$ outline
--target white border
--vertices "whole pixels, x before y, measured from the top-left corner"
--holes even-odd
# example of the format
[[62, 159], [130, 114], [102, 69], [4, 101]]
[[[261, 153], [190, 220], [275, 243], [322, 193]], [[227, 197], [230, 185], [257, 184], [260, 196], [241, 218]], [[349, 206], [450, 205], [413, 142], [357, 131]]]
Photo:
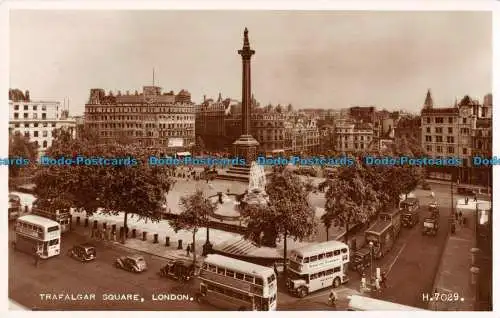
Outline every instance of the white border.
[[[500, 3], [494, 0], [448, 1], [432, 1], [428, 0], [412, 1], [369, 1], [304, 1], [291, 0], [271, 1], [256, 0], [250, 1], [190, 1], [98, 1], [94, 0], [80, 1], [0, 1], [0, 96], [4, 96], [3, 103], [4, 114], [0, 121], [0, 130], [4, 136], [0, 141], [1, 157], [7, 157], [8, 151], [7, 145], [8, 119], [7, 92], [9, 88], [9, 40], [9, 9], [35, 9], [42, 10], [65, 9], [128, 10], [178, 9], [191, 10], [295, 10], [387, 10], [394, 11], [398, 10], [407, 11], [417, 10], [422, 11], [491, 11], [496, 10], [494, 17], [494, 46], [494, 75], [493, 88], [499, 87], [500, 81], [497, 76], [499, 70], [498, 55], [500, 54], [498, 30], [500, 30]], [[161, 317], [172, 314], [178, 317], [190, 317], [195, 315], [227, 317], [233, 313], [217, 312], [210, 313], [196, 312], [175, 312], [169, 313], [157, 312], [21, 312], [10, 311], [6, 315], [25, 317], [36, 314], [50, 317], [71, 315], [75, 317], [85, 317], [89, 315], [102, 317], [110, 315], [126, 315], [130, 317], [142, 317], [146, 314]], [[2, 245], [2, 286], [0, 297], [2, 312], [7, 311], [7, 288], [8, 284], [7, 271], [8, 264], [6, 259], [7, 251], [7, 218], [3, 217], [1, 225]], [[399, 317], [403, 316], [416, 317], [422, 314], [417, 312], [394, 313], [374, 312], [365, 312], [364, 315], [372, 317]], [[500, 293], [498, 281], [498, 271], [494, 265], [494, 307], [499, 307]], [[434, 316], [466, 317], [467, 312], [429, 312], [425, 315]], [[0, 203], [3, 207], [7, 206], [7, 184], [3, 182], [0, 186]], [[328, 317], [332, 315], [353, 316], [360, 313], [350, 312], [333, 313], [327, 312], [314, 312], [314, 315]], [[295, 317], [304, 316], [304, 312], [274, 312], [272, 316]], [[500, 185], [500, 170], [495, 166], [494, 171], [494, 190]], [[494, 105], [500, 105], [500, 91], [493, 89]], [[493, 129], [494, 140], [498, 140], [500, 130], [499, 125], [495, 123]], [[267, 315], [265, 313], [250, 313], [240, 312], [239, 316]], [[500, 235], [494, 230], [494, 247], [499, 243]], [[7, 169], [1, 167], [2, 180], [7, 180]], [[500, 265], [500, 258], [499, 253], [494, 253], [494, 263]], [[493, 154], [500, 154], [500, 145], [493, 145]], [[500, 218], [494, 218], [494, 229], [499, 228]], [[474, 312], [474, 315], [494, 316], [494, 313], [484, 313]], [[498, 201], [495, 195], [493, 207]], [[409, 277], [408, 284], [415, 278]], [[494, 118], [498, 117], [494, 110]]]

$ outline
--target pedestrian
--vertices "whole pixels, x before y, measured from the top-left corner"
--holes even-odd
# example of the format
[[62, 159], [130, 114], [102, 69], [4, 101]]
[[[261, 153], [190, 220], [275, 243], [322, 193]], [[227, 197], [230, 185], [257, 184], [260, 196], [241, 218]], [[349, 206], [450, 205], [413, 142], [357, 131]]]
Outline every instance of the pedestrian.
[[363, 293], [366, 289], [366, 279], [365, 274], [363, 271], [361, 281], [360, 292]]
[[330, 305], [334, 307], [336, 306], [336, 302], [338, 298], [337, 295], [333, 289], [331, 289], [329, 296], [329, 301]]
[[459, 215], [459, 224], [462, 225], [464, 224], [464, 221], [462, 212], [460, 210]]
[[39, 252], [37, 250], [34, 254], [35, 262], [35, 267], [38, 267], [39, 266], [40, 256], [41, 256]]
[[382, 272], [381, 275], [381, 281], [380, 283], [381, 287], [385, 289], [386, 287], [387, 289], [386, 280], [387, 282], [387, 277], [386, 272]]
[[279, 274], [276, 263], [274, 263], [273, 268], [274, 266], [274, 270], [276, 277], [276, 279], [279, 275]]
[[377, 292], [380, 292], [381, 291], [380, 280], [381, 279], [377, 278], [375, 280], [375, 288]]
[[477, 194], [475, 194], [474, 197], [474, 202], [477, 202]]
[[435, 196], [435, 195], [433, 191], [431, 191], [431, 196], [434, 200]]
[[467, 205], [469, 200], [468, 197], [465, 197], [465, 205]]
[[190, 256], [191, 248], [190, 244], [188, 244], [186, 250], [188, 258]]

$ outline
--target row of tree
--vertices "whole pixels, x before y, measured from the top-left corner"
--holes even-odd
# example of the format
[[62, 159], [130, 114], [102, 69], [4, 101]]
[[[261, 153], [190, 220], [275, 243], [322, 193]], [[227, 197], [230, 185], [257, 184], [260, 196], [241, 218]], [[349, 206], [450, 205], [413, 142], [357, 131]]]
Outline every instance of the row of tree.
[[[78, 140], [73, 139], [69, 133], [61, 130], [46, 154], [53, 157], [82, 155], [88, 157], [132, 157], [140, 159], [139, 164], [133, 167], [119, 166], [88, 166], [84, 165], [62, 166], [38, 166], [34, 177], [35, 191], [41, 203], [49, 208], [66, 209], [73, 208], [91, 215], [95, 213], [113, 214], [124, 213], [124, 227], [130, 214], [136, 215], [140, 219], [159, 221], [166, 206], [166, 195], [170, 189], [172, 182], [161, 168], [146, 164], [148, 152], [127, 143], [100, 144], [96, 136], [88, 131], [82, 131]], [[381, 210], [393, 207], [398, 202], [400, 193], [408, 193], [414, 189], [422, 177], [421, 169], [407, 166], [397, 167], [375, 166], [366, 166], [361, 161], [350, 167], [339, 167], [333, 176], [319, 186], [326, 191], [325, 213], [321, 219], [327, 230], [333, 225], [343, 225], [346, 229], [346, 242], [348, 231], [352, 225], [366, 222]], [[301, 181], [300, 177], [285, 169], [276, 169], [267, 182], [266, 189], [268, 199], [266, 205], [245, 205], [241, 212], [247, 229], [245, 236], [259, 244], [267, 246], [276, 246], [276, 241], [283, 240], [284, 246], [284, 264], [286, 264], [287, 239], [304, 240], [312, 235], [317, 227], [314, 211], [307, 198], [314, 188], [311, 183]], [[197, 231], [201, 228], [209, 226], [209, 217], [217, 209], [216, 204], [201, 192], [197, 192], [181, 199], [181, 215], [170, 222], [174, 230], [192, 230], [194, 240]], [[412, 155], [408, 145], [403, 142], [397, 144], [383, 154], [402, 155]]]

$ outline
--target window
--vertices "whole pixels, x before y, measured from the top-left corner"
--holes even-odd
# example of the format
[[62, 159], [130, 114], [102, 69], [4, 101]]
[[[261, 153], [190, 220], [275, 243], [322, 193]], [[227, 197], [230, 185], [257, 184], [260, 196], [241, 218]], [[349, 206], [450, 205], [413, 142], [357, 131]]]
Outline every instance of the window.
[[28, 113], [24, 113], [23, 116], [24, 119], [27, 119], [28, 117]]
[[48, 245], [51, 246], [57, 245], [59, 243], [59, 239], [52, 239], [54, 240], [50, 240]]
[[28, 110], [28, 105], [24, 105], [24, 110]]
[[[462, 151], [463, 154], [466, 155], [467, 155], [467, 148], [463, 148]], [[479, 148], [481, 148], [480, 146]], [[479, 143], [480, 145], [480, 142]]]
[[255, 280], [255, 284], [262, 286], [263, 286], [263, 282], [262, 278], [260, 278], [256, 277]]
[[341, 251], [343, 253], [347, 253], [347, 248], [342, 248]]
[[335, 250], [334, 252], [334, 256], [336, 256], [340, 255], [340, 250]]
[[34, 137], [38, 137], [38, 131], [34, 131]]
[[24, 126], [25, 128], [29, 128], [30, 126], [30, 124], [29, 123], [25, 123]]
[[217, 267], [213, 265], [209, 265], [208, 270], [215, 273], [217, 272]]
[[438, 153], [442, 153], [442, 146], [436, 146], [436, 152]]
[[24, 137], [29, 138], [30, 137], [30, 133], [28, 132], [24, 132]]
[[42, 105], [42, 111], [46, 111], [46, 105]]
[[235, 278], [234, 277], [235, 273], [233, 271], [227, 270], [226, 271], [226, 276], [231, 277]]
[[334, 272], [334, 270], [332, 269], [330, 269], [326, 271], [326, 275], [328, 276], [333, 274]]
[[447, 139], [447, 143], [454, 143], [454, 137], [452, 136], [448, 136]]
[[455, 152], [454, 147], [448, 147], [447, 151], [448, 149], [448, 153], [450, 153], [451, 154]]
[[303, 261], [303, 263], [309, 263], [310, 260], [309, 257], [305, 257]]
[[236, 279], [243, 280], [244, 280], [244, 274], [243, 274], [236, 272], [236, 276], [235, 274]]
[[467, 118], [463, 118], [462, 121], [463, 124], [467, 124]]
[[325, 256], [325, 254], [319, 254], [318, 256], [318, 260], [320, 260], [324, 258]]
[[33, 105], [33, 111], [37, 111], [37, 105]]
[[327, 252], [326, 255], [327, 258], [333, 257], [333, 252]]
[[310, 258], [310, 262], [314, 262], [317, 261], [317, 256], [311, 256]]
[[436, 127], [435, 130], [436, 133], [442, 133], [443, 132], [442, 127]]
[[217, 274], [224, 275], [225, 275], [225, 269], [223, 268], [217, 268]]
[[19, 110], [19, 105], [14, 105], [14, 110]]
[[15, 128], [20, 128], [20, 124], [16, 123], [15, 126]]
[[341, 267], [339, 266], [340, 267], [336, 267], [333, 269], [334, 273], [340, 272], [341, 271]]
[[443, 117], [436, 117], [435, 119], [435, 123], [437, 124], [441, 124], [445, 122], [444, 121]]
[[273, 274], [267, 278], [267, 280], [268, 284], [272, 283], [276, 279], [274, 274]]
[[425, 135], [427, 136], [424, 137], [426, 138], [426, 142], [432, 142], [432, 136]]
[[45, 121], [46, 117], [46, 113], [42, 113], [42, 119], [44, 119]]
[[453, 133], [453, 128], [452, 127], [448, 127], [448, 133], [451, 134]]
[[54, 123], [52, 123], [52, 127], [56, 127], [56, 124]]
[[452, 124], [453, 122], [453, 117], [449, 117], [448, 119], [448, 123]]
[[313, 280], [318, 278], [318, 273], [314, 273], [316, 274], [311, 274], [310, 276], [310, 280]]
[[443, 141], [443, 137], [441, 136], [436, 136], [436, 142], [442, 142]]
[[51, 232], [59, 230], [59, 226], [53, 226], [51, 227], [50, 227], [46, 230], [49, 232]]
[[37, 119], [38, 118], [37, 113], [33, 113], [33, 119]]
[[426, 128], [426, 133], [431, 133], [431, 128], [429, 127]]
[[43, 131], [42, 134], [43, 137], [47, 137], [48, 136], [48, 132], [47, 131]]
[[254, 277], [250, 275], [245, 275], [244, 279], [245, 281], [253, 283], [254, 281]]
[[429, 124], [431, 123], [431, 118], [430, 117], [426, 117], [426, 121], [428, 125]]

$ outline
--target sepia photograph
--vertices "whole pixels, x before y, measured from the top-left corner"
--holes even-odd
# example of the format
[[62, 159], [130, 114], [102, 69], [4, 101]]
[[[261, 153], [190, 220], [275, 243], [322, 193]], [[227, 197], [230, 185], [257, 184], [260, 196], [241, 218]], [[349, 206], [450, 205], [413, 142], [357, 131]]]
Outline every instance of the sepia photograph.
[[8, 169], [8, 298], [10, 310], [54, 311], [492, 311], [492, 209], [493, 165], [500, 163], [493, 153], [493, 15], [491, 11], [413, 11], [75, 10], [9, 10], [8, 157], [0, 160]]

